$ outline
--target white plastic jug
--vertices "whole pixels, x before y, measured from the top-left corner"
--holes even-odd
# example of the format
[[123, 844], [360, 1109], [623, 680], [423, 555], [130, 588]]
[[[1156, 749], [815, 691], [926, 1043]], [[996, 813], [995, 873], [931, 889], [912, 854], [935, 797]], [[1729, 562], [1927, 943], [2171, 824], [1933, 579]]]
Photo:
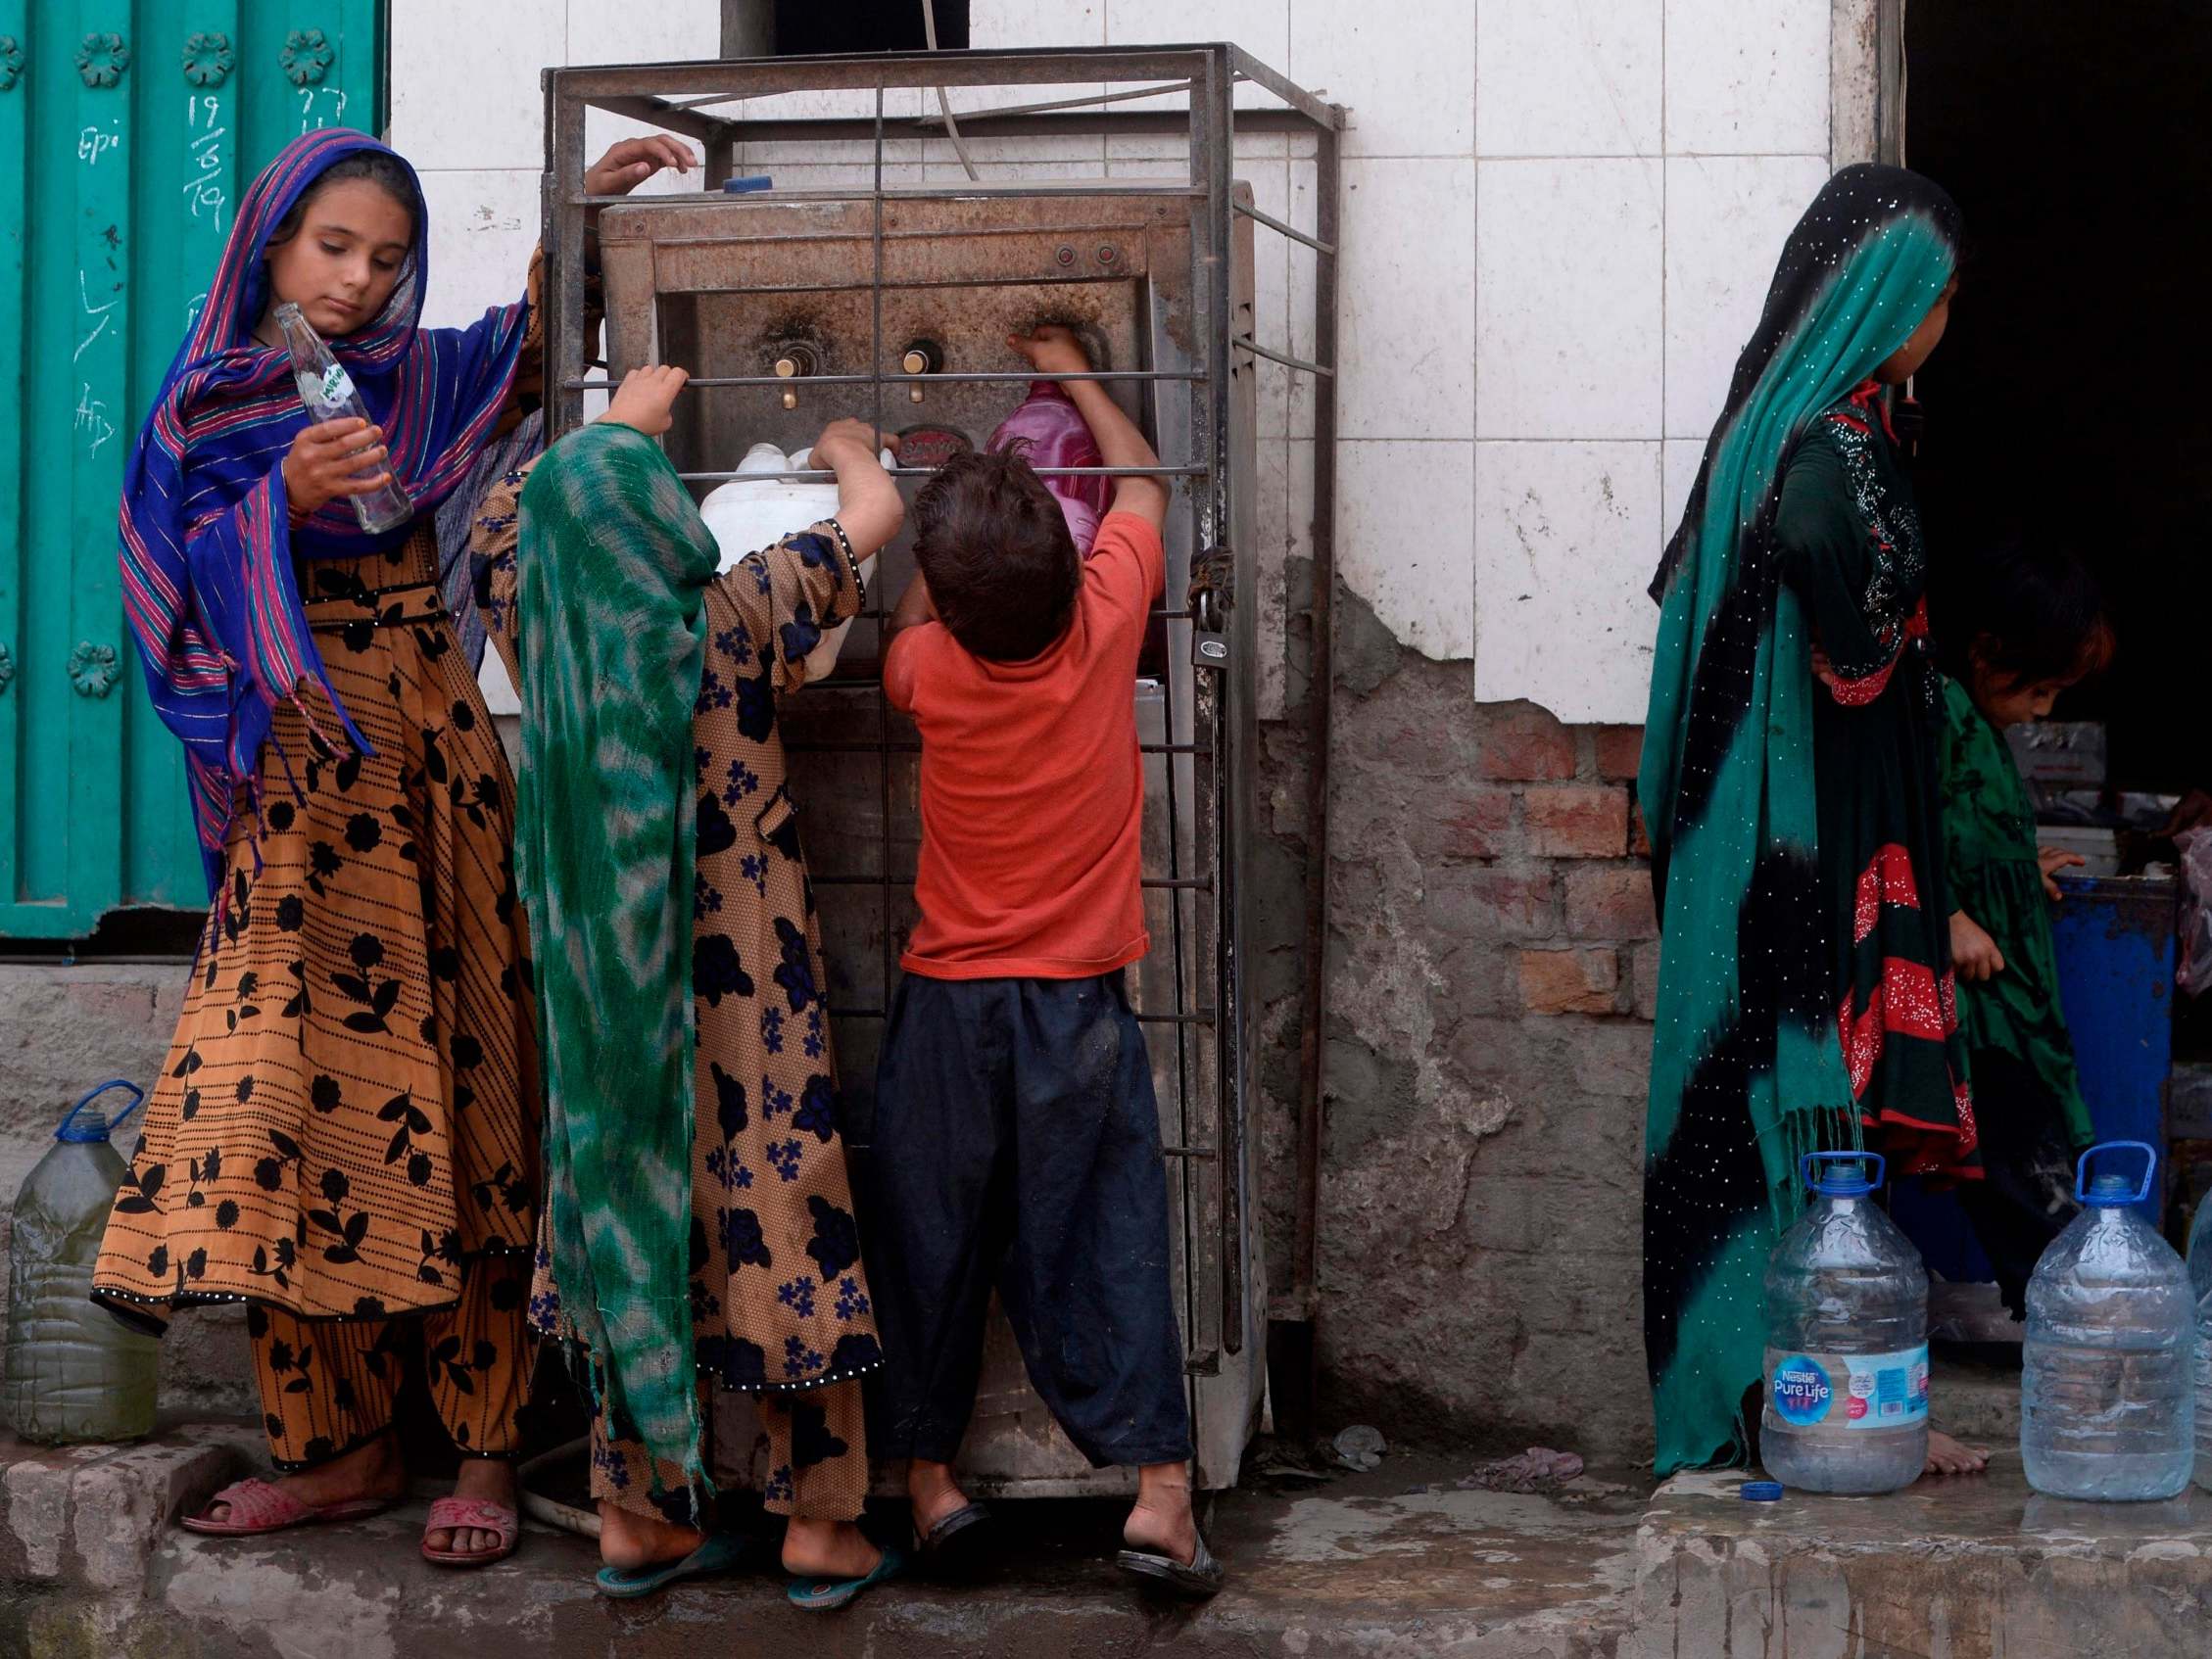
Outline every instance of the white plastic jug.
[[[700, 514], [721, 549], [720, 571], [726, 572], [751, 553], [836, 514], [840, 492], [834, 482], [810, 482], [789, 476], [809, 467], [810, 450], [787, 454], [771, 443], [753, 444], [735, 470], [741, 475], [718, 486], [700, 504]], [[479, 680], [490, 712], [496, 716], [520, 714], [519, 700], [497, 652], [486, 651]], [[816, 681], [832, 672], [850, 627], [849, 620], [825, 634], [807, 660], [807, 680]], [[862, 581], [873, 581], [876, 560], [872, 557], [862, 560]], [[896, 464], [888, 450], [878, 457], [887, 468]]]
[[[26, 1177], [17, 1197], [11, 1242], [5, 1367], [0, 1377], [0, 1416], [22, 1439], [42, 1443], [122, 1442], [144, 1437], [154, 1426], [160, 1350], [157, 1340], [126, 1327], [89, 1296], [110, 1212], [128, 1167], [108, 1137], [144, 1100], [142, 1090], [117, 1078], [80, 1099], [54, 1134], [55, 1143]], [[129, 1092], [133, 1101], [111, 1124], [94, 1101], [115, 1088]]]
[[1930, 1398], [1926, 1323], [1927, 1278], [1919, 1253], [1871, 1199], [1887, 1172], [1880, 1154], [1838, 1152], [1805, 1155], [1800, 1172], [1814, 1197], [1770, 1253], [1764, 1283], [1767, 1346], [1759, 1451], [1767, 1475], [1798, 1491], [1867, 1495], [1896, 1491], [1917, 1480], [1925, 1464]]
[[[809, 482], [788, 476], [810, 467], [811, 450], [785, 454], [770, 443], [753, 444], [736, 469], [742, 475], [715, 488], [700, 505], [701, 516], [721, 547], [721, 570], [727, 572], [745, 557], [813, 524], [835, 516], [840, 495], [835, 482]], [[850, 619], [826, 633], [806, 660], [806, 678], [811, 683], [832, 673], [850, 626]], [[873, 578], [875, 560], [871, 557], [861, 562], [862, 582]], [[878, 458], [888, 470], [896, 463], [887, 450]]]
[[[2144, 1142], [2108, 1142], [2081, 1155], [2075, 1196], [2086, 1208], [2044, 1253], [2029, 1283], [2023, 1363], [2021, 1441], [2025, 1476], [2034, 1491], [2055, 1497], [2111, 1501], [2165, 1499], [2179, 1494], [2190, 1479], [2195, 1454], [2193, 1363], [2195, 1310], [2185, 1261], [2136, 1209], [2150, 1193], [2158, 1154]], [[2089, 1178], [2092, 1159], [2122, 1150], [2141, 1153], [2145, 1166], [2140, 1187], [2111, 1172]]]

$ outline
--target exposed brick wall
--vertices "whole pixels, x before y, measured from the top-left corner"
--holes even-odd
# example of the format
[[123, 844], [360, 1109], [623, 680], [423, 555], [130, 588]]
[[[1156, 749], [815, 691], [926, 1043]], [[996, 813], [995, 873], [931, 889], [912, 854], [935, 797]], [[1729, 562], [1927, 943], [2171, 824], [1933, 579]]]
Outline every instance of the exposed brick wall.
[[1382, 639], [1357, 613], [1339, 632], [1352, 692], [1338, 696], [1333, 749], [1326, 1121], [1320, 1210], [1323, 1390], [1336, 1417], [1522, 1446], [1537, 1439], [1611, 1459], [1645, 1454], [1650, 1445], [1640, 1336], [1640, 1157], [1658, 949], [1647, 867], [1636, 853], [1631, 795], [1640, 733], [1621, 727], [1568, 728], [1534, 706], [1473, 704], [1466, 664], [1434, 664]]

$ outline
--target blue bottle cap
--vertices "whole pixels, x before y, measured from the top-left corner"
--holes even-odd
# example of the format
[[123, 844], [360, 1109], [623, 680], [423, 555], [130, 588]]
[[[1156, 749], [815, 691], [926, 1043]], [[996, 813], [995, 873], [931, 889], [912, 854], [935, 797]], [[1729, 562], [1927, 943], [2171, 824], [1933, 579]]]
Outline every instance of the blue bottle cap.
[[[76, 1102], [55, 1132], [55, 1140], [71, 1144], [107, 1143], [113, 1129], [119, 1126], [144, 1100], [144, 1092], [127, 1080], [118, 1078], [101, 1084]], [[103, 1112], [95, 1111], [81, 1121], [79, 1115], [101, 1096], [118, 1088], [132, 1095], [131, 1103], [111, 1122]]]
[[728, 195], [765, 191], [772, 188], [772, 178], [768, 175], [749, 175], [745, 176], [734, 176], [726, 180], [723, 189]]
[[1753, 1502], [1767, 1502], [1780, 1501], [1785, 1492], [1780, 1482], [1767, 1480], [1746, 1481], [1740, 1488], [1740, 1496], [1743, 1500]]

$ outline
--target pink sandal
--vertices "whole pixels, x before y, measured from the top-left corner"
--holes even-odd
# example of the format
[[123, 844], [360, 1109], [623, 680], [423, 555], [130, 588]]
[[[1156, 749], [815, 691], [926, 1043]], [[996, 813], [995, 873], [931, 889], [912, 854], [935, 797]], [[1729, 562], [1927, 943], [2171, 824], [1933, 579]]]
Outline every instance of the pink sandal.
[[[369, 1497], [351, 1499], [319, 1507], [308, 1505], [273, 1485], [257, 1478], [249, 1478], [217, 1491], [197, 1515], [180, 1517], [180, 1526], [195, 1533], [219, 1537], [246, 1537], [265, 1535], [301, 1526], [366, 1518], [391, 1507], [397, 1499]], [[217, 1504], [228, 1505], [229, 1515], [217, 1521], [208, 1513]]]
[[[487, 1500], [449, 1496], [436, 1499], [430, 1508], [421, 1554], [425, 1560], [441, 1565], [471, 1567], [493, 1564], [512, 1554], [519, 1539], [519, 1516], [515, 1510]], [[500, 1541], [495, 1548], [480, 1551], [433, 1550], [428, 1541], [429, 1533], [437, 1531], [478, 1530], [497, 1533]]]

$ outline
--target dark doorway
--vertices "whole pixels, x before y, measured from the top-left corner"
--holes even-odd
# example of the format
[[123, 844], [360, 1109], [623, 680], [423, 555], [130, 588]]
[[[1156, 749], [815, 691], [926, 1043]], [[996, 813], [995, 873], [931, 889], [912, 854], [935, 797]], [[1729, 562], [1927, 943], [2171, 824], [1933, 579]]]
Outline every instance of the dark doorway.
[[2204, 142], [2203, 88], [2212, 82], [2212, 10], [2196, 0], [2132, 0], [2125, 8], [2064, 0], [2015, 0], [2000, 9], [1927, 1], [1905, 5], [1906, 162], [1949, 189], [1964, 214], [1970, 250], [1949, 333], [1916, 386], [1928, 419], [1917, 473], [1933, 556], [2004, 533], [2058, 538], [2092, 565], [2102, 582], [2120, 651], [2110, 675], [2073, 694], [2057, 715], [2107, 723], [2112, 783], [2168, 793], [2212, 786], [2212, 413], [2202, 218], [2212, 199], [2212, 146]]
[[[777, 56], [925, 50], [928, 45], [921, 0], [840, 0], [834, 5], [818, 0], [774, 0], [775, 51]], [[934, 0], [938, 47], [961, 50], [969, 45], [969, 0]]]

